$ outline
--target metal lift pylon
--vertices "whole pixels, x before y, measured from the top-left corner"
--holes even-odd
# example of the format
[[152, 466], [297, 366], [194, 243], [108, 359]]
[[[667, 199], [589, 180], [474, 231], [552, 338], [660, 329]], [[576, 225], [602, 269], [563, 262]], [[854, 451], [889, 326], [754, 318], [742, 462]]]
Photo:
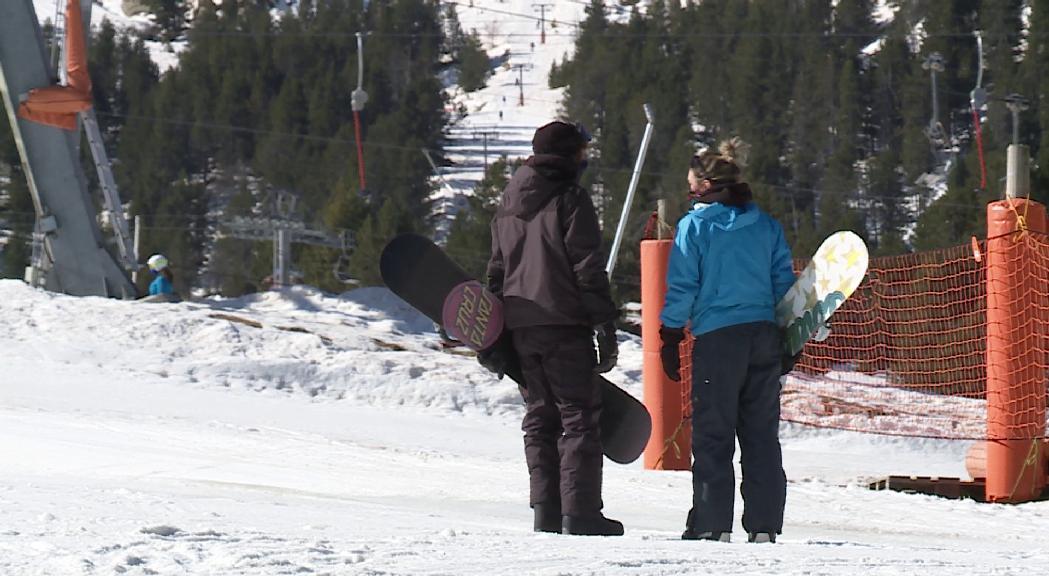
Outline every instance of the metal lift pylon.
[[[44, 234], [42, 268], [34, 272], [42, 286], [49, 290], [75, 295], [93, 295], [132, 298], [138, 294], [125, 269], [107, 250], [88, 189], [88, 183], [79, 161], [79, 131], [68, 131], [28, 121], [18, 116], [18, 107], [25, 95], [33, 89], [54, 85], [57, 77], [50, 62], [32, 0], [4, 0], [0, 5], [0, 91], [27, 179], [38, 220], [37, 229]], [[107, 208], [123, 218], [114, 187], [107, 192], [107, 185], [113, 183], [110, 175], [109, 182], [103, 182]], [[79, 0], [85, 28], [89, 30], [91, 0]], [[117, 237], [123, 236], [119, 249], [124, 257], [127, 246], [126, 222]], [[101, 144], [96, 123], [93, 137]], [[89, 143], [93, 134], [88, 126]], [[104, 167], [108, 172], [108, 161], [103, 161]]]

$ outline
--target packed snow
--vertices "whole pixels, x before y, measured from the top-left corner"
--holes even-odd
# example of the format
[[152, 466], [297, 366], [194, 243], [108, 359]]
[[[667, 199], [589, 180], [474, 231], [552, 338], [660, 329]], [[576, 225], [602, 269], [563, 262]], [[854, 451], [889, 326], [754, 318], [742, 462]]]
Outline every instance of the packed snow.
[[[72, 297], [35, 290], [16, 280], [0, 283], [0, 461], [0, 573], [6, 576], [90, 574], [443, 574], [630, 575], [725, 574], [1036, 574], [1049, 569], [1043, 535], [1049, 524], [1049, 503], [1000, 506], [865, 489], [867, 479], [892, 474], [963, 476], [966, 443], [873, 436], [784, 425], [783, 434], [789, 487], [785, 532], [776, 545], [750, 545], [738, 529], [731, 544], [679, 541], [691, 494], [689, 472], [657, 472], [605, 462], [605, 512], [627, 524], [626, 537], [605, 539], [532, 533], [519, 421], [523, 409], [514, 387], [489, 375], [462, 349], [442, 350], [430, 323], [382, 288], [361, 289], [334, 297], [305, 287], [238, 299], [159, 304]], [[623, 333], [621, 363], [609, 378], [640, 396], [641, 342]]]

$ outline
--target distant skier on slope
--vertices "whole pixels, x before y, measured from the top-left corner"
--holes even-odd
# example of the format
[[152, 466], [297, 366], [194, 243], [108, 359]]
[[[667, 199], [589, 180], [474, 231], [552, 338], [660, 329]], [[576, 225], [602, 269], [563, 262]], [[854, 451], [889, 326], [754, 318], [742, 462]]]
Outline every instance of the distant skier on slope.
[[734, 484], [733, 457], [735, 436], [739, 438], [743, 475], [741, 488], [745, 509], [742, 521], [750, 542], [774, 542], [782, 528], [786, 483], [778, 434], [780, 410], [780, 374], [786, 367], [780, 330], [776, 323], [775, 306], [795, 281], [791, 253], [780, 224], [754, 204], [749, 186], [741, 178], [741, 166], [745, 164], [746, 145], [735, 137], [714, 150], [706, 150], [693, 157], [687, 179], [695, 207], [680, 220], [669, 263], [665, 304], [661, 313], [662, 363], [668, 378], [678, 381], [680, 369], [678, 350], [687, 322], [696, 338], [692, 354], [693, 503], [682, 539], [728, 541], [733, 521]]
[[[615, 365], [618, 353], [614, 321], [618, 315], [604, 267], [599, 224], [588, 192], [577, 184], [585, 165], [589, 136], [583, 128], [556, 120], [537, 129], [532, 142], [534, 154], [515, 173], [503, 193], [501, 204], [492, 222], [492, 254], [488, 266], [489, 288], [504, 301], [504, 319], [519, 357], [527, 389], [526, 412], [522, 425], [530, 482], [530, 504], [534, 511], [534, 530], [584, 535], [622, 535], [623, 525], [602, 515], [602, 449], [599, 422], [603, 398], [593, 372], [607, 372]], [[498, 356], [482, 355], [480, 361], [493, 372], [502, 373], [504, 360]], [[596, 359], [592, 334], [598, 333], [598, 353]]]

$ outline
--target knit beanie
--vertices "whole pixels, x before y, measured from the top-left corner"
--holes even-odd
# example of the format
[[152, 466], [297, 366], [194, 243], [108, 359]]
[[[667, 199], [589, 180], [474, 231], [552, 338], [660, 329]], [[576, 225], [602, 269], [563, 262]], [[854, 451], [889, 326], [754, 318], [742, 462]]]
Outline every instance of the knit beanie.
[[559, 121], [553, 121], [537, 129], [532, 140], [532, 147], [535, 154], [550, 154], [573, 159], [577, 153], [587, 145], [590, 139], [586, 132], [574, 125]]

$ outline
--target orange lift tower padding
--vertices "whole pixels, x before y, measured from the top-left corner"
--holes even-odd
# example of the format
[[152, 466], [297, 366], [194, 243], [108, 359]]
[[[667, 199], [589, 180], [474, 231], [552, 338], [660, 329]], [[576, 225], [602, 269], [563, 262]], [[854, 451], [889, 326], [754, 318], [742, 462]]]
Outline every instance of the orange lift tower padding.
[[81, 10], [79, 0], [67, 0], [65, 16], [66, 28], [65, 55], [66, 59], [67, 85], [39, 88], [30, 91], [26, 100], [19, 105], [18, 115], [27, 120], [71, 131], [77, 129], [77, 114], [92, 107], [91, 84], [88, 72], [86, 46]]
[[641, 245], [642, 338], [643, 342], [643, 400], [652, 417], [652, 432], [644, 453], [644, 469], [686, 470], [690, 468], [690, 448], [689, 427], [681, 425], [683, 421], [683, 408], [681, 396], [682, 383], [669, 380], [664, 374], [660, 357], [661, 339], [659, 334], [660, 324], [659, 318], [667, 291], [666, 278], [672, 240], [643, 240]]
[[[1037, 244], [1046, 233], [1046, 208], [1042, 205], [1023, 198], [990, 203], [987, 209], [987, 404], [986, 497], [988, 501], [1021, 502], [1036, 499], [1047, 483], [1044, 462], [1046, 415], [1046, 382], [1040, 368], [1046, 361], [1036, 356], [1045, 350], [1042, 330], [1047, 314], [1043, 295], [1046, 278], [1039, 277], [1033, 263]], [[1035, 240], [1032, 234], [1042, 237]]]

